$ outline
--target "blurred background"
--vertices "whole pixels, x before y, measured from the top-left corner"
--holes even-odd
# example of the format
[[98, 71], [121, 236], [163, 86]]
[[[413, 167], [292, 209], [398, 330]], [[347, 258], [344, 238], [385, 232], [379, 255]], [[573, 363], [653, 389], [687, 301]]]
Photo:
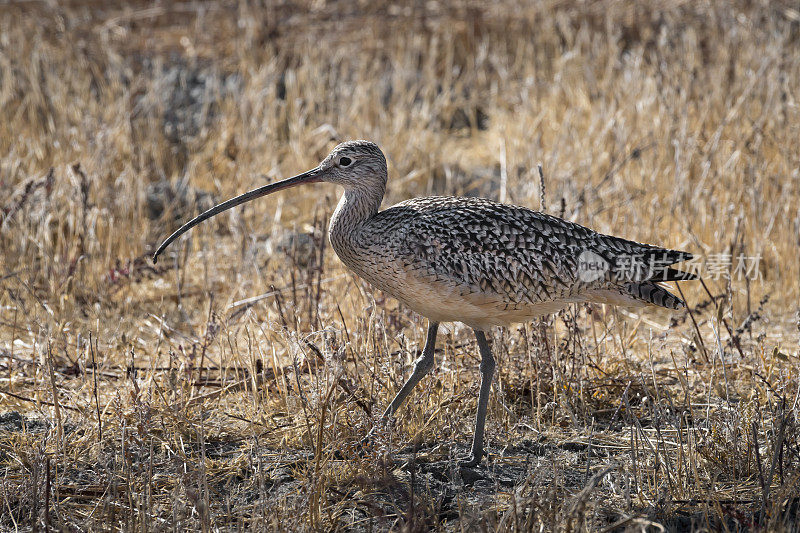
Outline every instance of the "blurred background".
[[[12, 2], [0, 6], [0, 379], [0, 466], [3, 471], [3, 528], [22, 523], [139, 527], [158, 517], [162, 525], [212, 528], [290, 524], [298, 528], [475, 526], [521, 528], [528, 522], [600, 529], [627, 519], [679, 524], [787, 524], [800, 467], [796, 436], [800, 317], [800, 12], [795, 2], [514, 2], [314, 2]], [[544, 321], [494, 332], [501, 367], [490, 410], [489, 450], [521, 458], [472, 483], [440, 476], [423, 487], [414, 473], [388, 466], [384, 455], [335, 462], [332, 453], [363, 436], [410, 369], [425, 321], [347, 272], [325, 243], [327, 222], [341, 192], [330, 185], [311, 186], [249, 204], [197, 227], [155, 266], [148, 259], [160, 241], [200, 210], [251, 188], [313, 167], [337, 142], [359, 138], [376, 141], [388, 156], [390, 177], [385, 206], [422, 194], [476, 195], [540, 209], [605, 233], [691, 252], [704, 282], [681, 285], [690, 310], [677, 314], [580, 306]], [[454, 324], [443, 339], [442, 364], [383, 440], [383, 452], [411, 455], [411, 442], [437, 460], [466, 451], [477, 388], [477, 354], [466, 331]], [[612, 458], [621, 466], [592, 485], [588, 480]], [[592, 439], [605, 432], [607, 457], [592, 456]], [[461, 501], [449, 487], [461, 481], [472, 487]], [[511, 495], [527, 504], [510, 519]], [[550, 465], [531, 470], [531, 456]]]

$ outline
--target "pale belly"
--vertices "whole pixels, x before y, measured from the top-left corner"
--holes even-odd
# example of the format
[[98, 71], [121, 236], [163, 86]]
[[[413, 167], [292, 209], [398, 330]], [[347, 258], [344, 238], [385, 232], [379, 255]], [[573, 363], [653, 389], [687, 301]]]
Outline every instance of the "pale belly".
[[576, 300], [547, 301], [527, 304], [515, 304], [494, 293], [488, 294], [479, 292], [473, 287], [464, 286], [450, 280], [435, 280], [416, 276], [400, 269], [391, 267], [362, 271], [358, 268], [352, 268], [356, 273], [376, 287], [397, 299], [417, 313], [435, 322], [461, 322], [475, 329], [486, 330], [494, 326], [506, 326], [531, 320], [541, 316], [557, 312]]

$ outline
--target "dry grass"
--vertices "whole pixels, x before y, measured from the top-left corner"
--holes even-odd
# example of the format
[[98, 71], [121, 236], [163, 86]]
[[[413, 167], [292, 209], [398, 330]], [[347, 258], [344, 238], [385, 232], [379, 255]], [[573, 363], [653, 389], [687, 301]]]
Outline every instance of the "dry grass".
[[[800, 472], [800, 349], [800, 13], [793, 2], [542, 3], [360, 3], [323, 1], [256, 8], [245, 3], [164, 3], [121, 8], [82, 2], [58, 6], [29, 2], [0, 8], [0, 530], [11, 530], [356, 529], [618, 530], [796, 528]], [[477, 353], [468, 331], [457, 325], [441, 335], [436, 368], [365, 457], [352, 450], [406, 377], [424, 331], [424, 321], [346, 271], [323, 243], [326, 223], [339, 191], [320, 185], [249, 205], [197, 229], [156, 268], [146, 259], [158, 241], [204, 204], [313, 166], [338, 139], [369, 138], [382, 145], [391, 161], [388, 203], [428, 193], [478, 194], [539, 207], [538, 161], [543, 164], [548, 210], [602, 231], [691, 251], [707, 260], [723, 253], [761, 257], [757, 281], [741, 277], [683, 284], [690, 314], [576, 306], [548, 320], [492, 332], [500, 368], [491, 399], [487, 434], [491, 458], [475, 472], [459, 472], [454, 461], [467, 453], [477, 393]]]

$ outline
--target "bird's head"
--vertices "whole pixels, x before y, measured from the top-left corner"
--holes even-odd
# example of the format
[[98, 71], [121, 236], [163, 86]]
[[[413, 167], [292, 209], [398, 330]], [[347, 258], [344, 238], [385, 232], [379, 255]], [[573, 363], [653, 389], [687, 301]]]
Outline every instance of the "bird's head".
[[222, 212], [246, 202], [285, 189], [307, 183], [324, 182], [333, 183], [344, 187], [346, 191], [363, 191], [377, 197], [378, 204], [384, 193], [387, 179], [387, 166], [385, 157], [377, 145], [368, 141], [358, 140], [341, 143], [315, 168], [293, 177], [263, 186], [221, 203], [202, 213], [179, 228], [160, 245], [153, 257], [154, 264], [162, 251], [172, 242], [197, 224]]
[[386, 184], [387, 176], [387, 164], [384, 155], [378, 146], [374, 143], [362, 140], [344, 142], [335, 147], [331, 152], [318, 166], [317, 174], [319, 181], [334, 183], [348, 189], [368, 188], [373, 189], [379, 188], [382, 194]]

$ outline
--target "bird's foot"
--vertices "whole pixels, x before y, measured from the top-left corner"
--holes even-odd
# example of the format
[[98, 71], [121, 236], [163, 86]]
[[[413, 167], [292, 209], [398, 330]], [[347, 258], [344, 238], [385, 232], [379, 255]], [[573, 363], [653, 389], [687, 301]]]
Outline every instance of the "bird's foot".
[[483, 455], [482, 453], [476, 454], [473, 453], [469, 459], [459, 462], [459, 467], [464, 468], [475, 468], [481, 461]]

